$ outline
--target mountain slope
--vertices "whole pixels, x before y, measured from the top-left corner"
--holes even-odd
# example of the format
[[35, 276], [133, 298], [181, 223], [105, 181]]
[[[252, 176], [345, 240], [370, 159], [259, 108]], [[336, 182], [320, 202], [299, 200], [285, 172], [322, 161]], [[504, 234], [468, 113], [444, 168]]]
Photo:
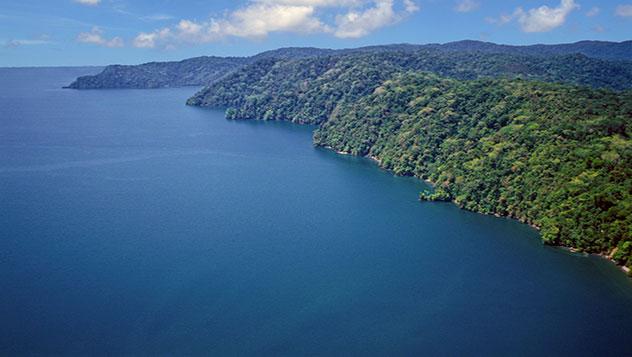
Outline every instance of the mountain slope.
[[632, 41], [617, 42], [597, 41], [582, 41], [574, 43], [565, 44], [545, 45], [544, 44], [520, 46], [502, 45], [493, 43], [478, 41], [467, 40], [463, 41], [452, 42], [436, 46], [445, 50], [456, 51], [476, 51], [490, 53], [501, 53], [546, 56], [576, 54], [582, 54], [588, 57], [607, 60], [632, 60]]
[[283, 59], [296, 59], [323, 56], [333, 53], [333, 50], [310, 48], [283, 48], [264, 52], [252, 57], [198, 57], [176, 62], [152, 62], [139, 65], [109, 65], [100, 73], [96, 75], [84, 76], [78, 78], [66, 88], [77, 89], [147, 88], [157, 88], [191, 86], [202, 86], [211, 83], [226, 74], [245, 65], [256, 61], [270, 58]]
[[429, 44], [425, 45], [403, 44], [381, 45], [339, 50], [295, 47], [267, 51], [251, 57], [199, 57], [176, 62], [155, 62], [138, 65], [114, 65], [106, 67], [102, 73], [92, 76], [81, 77], [67, 87], [75, 89], [124, 88], [153, 88], [207, 85], [238, 68], [265, 59], [298, 59], [328, 56], [340, 56], [353, 54], [400, 53], [411, 53], [421, 51], [437, 51], [477, 53], [548, 57], [560, 55], [582, 54], [589, 58], [613, 60], [632, 60], [632, 41], [618, 43], [612, 42], [585, 41], [571, 44], [520, 46], [501, 45], [477, 41], [461, 41], [443, 44]]
[[426, 74], [403, 74], [385, 82], [376, 91], [354, 103], [346, 103], [336, 108], [334, 113], [314, 134], [315, 143], [339, 151], [372, 157], [379, 161], [381, 166], [401, 175], [413, 175], [436, 183], [436, 192], [422, 192], [421, 199], [438, 200], [452, 200], [465, 209], [484, 213], [513, 217], [541, 228], [543, 242], [551, 244], [569, 246], [581, 251], [611, 255], [620, 264], [632, 267], [632, 118], [632, 91], [624, 94], [573, 86], [516, 80], [485, 79], [473, 81], [457, 81]]
[[140, 65], [108, 65], [100, 74], [79, 77], [66, 88], [79, 89], [124, 88], [155, 88], [189, 86], [198, 86], [210, 83], [225, 74], [247, 63], [246, 59], [241, 58], [198, 57], [176, 62], [153, 62]]
[[355, 53], [341, 56], [318, 57], [299, 60], [281, 60], [269, 59], [250, 64], [231, 73], [207, 87], [188, 100], [191, 105], [234, 108], [228, 113], [231, 118], [272, 118], [303, 123], [319, 123], [325, 121], [340, 101], [352, 101], [363, 95], [369, 94], [383, 81], [395, 74], [405, 71], [427, 71], [458, 79], [474, 79], [482, 77], [516, 77], [554, 82], [562, 82], [618, 89], [629, 88], [632, 84], [632, 62], [619, 63], [587, 58], [582, 55], [555, 56], [550, 58], [518, 55], [436, 51], [432, 49], [410, 52]]

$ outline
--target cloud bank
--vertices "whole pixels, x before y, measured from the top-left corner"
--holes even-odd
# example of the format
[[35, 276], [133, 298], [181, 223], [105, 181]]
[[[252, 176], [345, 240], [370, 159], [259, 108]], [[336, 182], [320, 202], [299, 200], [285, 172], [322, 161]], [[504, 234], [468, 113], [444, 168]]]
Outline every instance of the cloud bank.
[[[412, 0], [337, 0], [252, 0], [244, 6], [228, 13], [222, 17], [201, 22], [185, 19], [181, 20], [175, 25], [150, 32], [140, 32], [133, 41], [134, 46], [140, 48], [171, 48], [184, 44], [199, 44], [215, 42], [231, 37], [258, 39], [264, 38], [272, 33], [279, 32], [301, 33], [305, 34], [316, 33], [327, 33], [339, 38], [356, 38], [364, 36], [376, 30], [399, 22], [407, 16], [419, 10], [418, 5]], [[334, 12], [333, 21], [325, 21], [329, 12]]]
[[515, 20], [518, 22], [522, 31], [528, 33], [535, 33], [548, 32], [563, 25], [571, 12], [580, 8], [573, 0], [561, 0], [560, 4], [556, 7], [550, 7], [546, 5], [530, 9], [525, 11], [522, 7], [517, 7], [512, 15], [502, 15], [497, 19], [491, 18], [487, 18], [487, 22], [502, 25]]

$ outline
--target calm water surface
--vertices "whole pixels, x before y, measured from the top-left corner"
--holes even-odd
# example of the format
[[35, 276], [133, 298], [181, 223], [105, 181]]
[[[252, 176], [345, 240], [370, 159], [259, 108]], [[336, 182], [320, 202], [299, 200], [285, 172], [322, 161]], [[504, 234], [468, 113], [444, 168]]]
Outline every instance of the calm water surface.
[[59, 89], [77, 76], [97, 69], [0, 69], [0, 355], [47, 354], [83, 355], [122, 354], [304, 355], [425, 355], [429, 354], [632, 355], [632, 283], [612, 265], [598, 258], [573, 255], [540, 245], [536, 231], [514, 221], [466, 212], [448, 203], [418, 203], [417, 194], [425, 185], [414, 179], [392, 177], [367, 160], [342, 156], [311, 146], [311, 128], [282, 123], [225, 121], [222, 112], [188, 107], [183, 103], [196, 89], [75, 91]]

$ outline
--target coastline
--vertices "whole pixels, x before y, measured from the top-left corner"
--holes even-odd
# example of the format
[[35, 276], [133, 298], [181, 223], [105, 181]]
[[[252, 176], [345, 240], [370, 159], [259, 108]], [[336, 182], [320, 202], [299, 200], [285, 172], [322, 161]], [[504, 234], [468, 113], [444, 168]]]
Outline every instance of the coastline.
[[[585, 256], [598, 256], [610, 262], [621, 270], [628, 278], [632, 278], [632, 270], [626, 266], [618, 264], [613, 258], [616, 248], [614, 248], [610, 253], [589, 253], [583, 252], [574, 247], [562, 245], [549, 245], [550, 247], [554, 247], [575, 254], [585, 254]], [[508, 218], [530, 226], [539, 232], [541, 228], [533, 223], [525, 221], [509, 215], [502, 215], [498, 213], [492, 213], [490, 214], [466, 209], [453, 199], [449, 201], [461, 209], [477, 213], [477, 214], [492, 215], [499, 218]], [[319, 146], [321, 147], [333, 151], [337, 154], [344, 155], [353, 155], [352, 153], [335, 149], [330, 146]], [[376, 163], [379, 167], [383, 169], [381, 160], [377, 157], [372, 155], [365, 155], [364, 157]], [[417, 179], [421, 180], [434, 187], [435, 183], [427, 179], [422, 179], [413, 175]], [[389, 172], [393, 171], [388, 170]]]

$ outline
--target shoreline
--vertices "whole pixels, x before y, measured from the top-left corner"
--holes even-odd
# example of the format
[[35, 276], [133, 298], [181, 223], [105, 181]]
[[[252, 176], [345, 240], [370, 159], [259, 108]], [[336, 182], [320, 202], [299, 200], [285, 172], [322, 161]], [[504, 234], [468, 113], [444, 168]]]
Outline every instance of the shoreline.
[[[553, 247], [573, 253], [578, 253], [585, 254], [586, 257], [591, 256], [598, 256], [610, 262], [622, 271], [628, 278], [632, 278], [632, 270], [625, 266], [618, 264], [612, 257], [617, 248], [614, 248], [613, 251], [607, 254], [602, 252], [600, 253], [589, 253], [583, 252], [574, 247], [562, 245], [552, 245], [544, 244], [540, 238], [543, 245], [547, 245]], [[462, 207], [453, 199], [448, 202], [455, 205], [461, 209], [479, 214], [488, 215], [492, 215], [499, 218], [505, 218], [515, 220], [523, 224], [527, 224], [534, 229], [540, 232], [540, 227], [534, 224], [509, 215], [502, 215], [498, 213], [486, 213], [469, 210]], [[364, 155], [363, 157], [372, 161], [378, 165], [378, 167], [383, 169], [381, 160], [377, 157], [372, 155]], [[318, 146], [333, 151], [337, 154], [344, 155], [353, 155], [352, 153], [335, 149], [330, 146]], [[422, 179], [416, 176], [412, 176], [417, 179], [425, 182], [434, 188], [435, 183], [427, 179]], [[386, 170], [392, 173], [392, 170], [384, 169]]]

